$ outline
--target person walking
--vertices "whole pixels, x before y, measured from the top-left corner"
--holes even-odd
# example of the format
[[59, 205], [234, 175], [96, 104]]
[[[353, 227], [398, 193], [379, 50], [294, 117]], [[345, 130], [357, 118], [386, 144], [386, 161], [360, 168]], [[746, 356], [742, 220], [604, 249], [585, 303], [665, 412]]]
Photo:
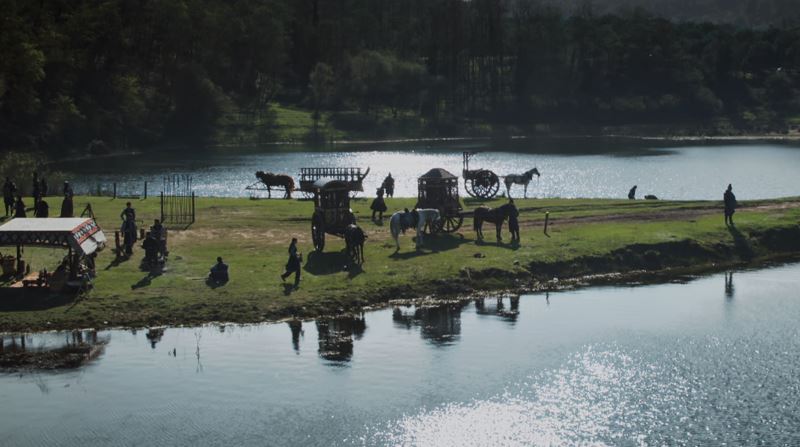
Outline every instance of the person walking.
[[724, 210], [725, 222], [726, 226], [734, 226], [733, 219], [733, 215], [737, 206], [738, 206], [735, 195], [732, 191], [732, 186], [733, 185], [729, 184], [723, 196], [724, 206]]
[[15, 183], [7, 176], [3, 186], [3, 197], [5, 209], [5, 215], [6, 217], [12, 214], [14, 210], [15, 197], [17, 190]]
[[514, 203], [513, 198], [508, 201], [512, 208], [508, 221], [509, 229], [511, 236], [512, 242], [516, 242], [519, 243], [520, 239], [520, 230], [518, 218], [520, 213]]
[[629, 191], [628, 195], [628, 199], [633, 200], [635, 200], [636, 191], [637, 189], [637, 185], [634, 185]]
[[375, 221], [376, 213], [377, 212], [379, 216], [378, 218], [380, 222], [383, 222], [383, 213], [387, 211], [387, 207], [384, 200], [384, 192], [383, 188], [379, 188], [376, 193], [376, 198], [372, 202], [370, 207], [372, 211], [372, 220]]
[[298, 251], [297, 246], [298, 238], [293, 238], [288, 249], [289, 257], [286, 266], [286, 271], [281, 276], [282, 283], [293, 273], [295, 273], [294, 287], [297, 288], [300, 282], [301, 268], [301, 255]]

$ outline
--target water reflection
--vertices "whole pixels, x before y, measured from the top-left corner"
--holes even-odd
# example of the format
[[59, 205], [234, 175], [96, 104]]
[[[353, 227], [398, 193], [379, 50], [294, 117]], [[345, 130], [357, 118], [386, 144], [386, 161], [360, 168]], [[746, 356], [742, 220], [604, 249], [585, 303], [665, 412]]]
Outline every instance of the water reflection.
[[509, 304], [509, 308], [507, 309], [504, 302], [504, 297], [500, 296], [495, 299], [488, 299], [489, 305], [486, 304], [487, 298], [482, 298], [476, 299], [475, 302], [476, 313], [479, 315], [489, 315], [498, 316], [513, 324], [517, 320], [519, 313], [519, 296], [514, 296], [508, 297]]
[[726, 272], [724, 277], [725, 281], [725, 297], [728, 299], [732, 299], [734, 296], [733, 272]]
[[[316, 321], [316, 325], [318, 333], [318, 353], [321, 358], [339, 364], [344, 364], [348, 362], [352, 359], [353, 351], [353, 343], [354, 339], [361, 339], [366, 329], [366, 322], [364, 314], [357, 316], [340, 316], [329, 318], [322, 318]], [[294, 328], [293, 330], [293, 340], [294, 338]]]
[[76, 368], [101, 355], [109, 337], [99, 337], [95, 330], [77, 331], [43, 334], [0, 334], [0, 369], [20, 370], [35, 369], [57, 369]]
[[298, 356], [300, 353], [300, 340], [301, 336], [304, 336], [304, 332], [302, 328], [302, 320], [292, 320], [287, 322], [291, 332], [292, 336], [292, 345], [293, 349]]
[[158, 328], [151, 328], [147, 330], [146, 337], [150, 343], [152, 349], [155, 349], [157, 343], [161, 341], [165, 331], [165, 328], [162, 327]]
[[436, 345], [450, 345], [459, 340], [461, 331], [461, 311], [466, 304], [462, 302], [456, 302], [437, 305], [407, 306], [413, 311], [405, 311], [399, 307], [393, 308], [393, 320], [396, 326], [403, 327], [409, 330], [414, 327], [420, 327], [420, 333], [422, 338]]

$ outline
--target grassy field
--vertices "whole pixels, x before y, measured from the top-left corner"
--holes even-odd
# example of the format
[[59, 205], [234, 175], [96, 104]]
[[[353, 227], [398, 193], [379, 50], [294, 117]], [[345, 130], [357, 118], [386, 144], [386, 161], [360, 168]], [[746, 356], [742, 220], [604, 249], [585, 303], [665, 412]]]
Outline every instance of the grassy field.
[[[311, 201], [297, 201], [200, 198], [197, 204], [197, 222], [186, 229], [170, 229], [170, 257], [164, 272], [156, 276], [139, 268], [143, 252], [139, 247], [130, 259], [116, 259], [112, 239], [125, 201], [98, 197], [77, 197], [76, 211], [90, 202], [111, 243], [98, 257], [94, 291], [77, 298], [50, 295], [12, 297], [0, 290], [0, 330], [189, 324], [213, 321], [252, 322], [291, 316], [312, 316], [386, 301], [393, 298], [422, 296], [432, 293], [464, 293], [474, 290], [513, 289], [529, 287], [557, 276], [564, 278], [574, 274], [599, 273], [633, 268], [706, 267], [727, 263], [756, 262], [778, 254], [799, 253], [797, 232], [800, 219], [800, 199], [748, 202], [736, 213], [736, 231], [724, 227], [719, 202], [694, 202], [595, 200], [519, 200], [522, 244], [495, 243], [493, 228], [485, 227], [486, 243], [476, 243], [470, 217], [458, 233], [428, 238], [425, 249], [415, 250], [411, 233], [401, 237], [401, 250], [396, 255], [388, 228], [369, 221], [368, 199], [354, 200], [353, 209], [369, 236], [365, 249], [366, 265], [348, 269], [343, 240], [329, 234], [324, 253], [313, 253], [310, 235]], [[287, 258], [287, 248], [291, 237], [297, 237], [304, 256], [302, 285], [296, 291], [279, 280]], [[34, 269], [53, 268], [64, 254], [63, 250], [26, 248], [25, 255]], [[231, 282], [213, 289], [204, 281], [216, 257], [221, 255], [231, 267]], [[158, 200], [135, 201], [138, 217], [149, 226], [158, 215]], [[388, 206], [395, 210], [413, 206], [413, 199], [388, 199]], [[550, 212], [549, 237], [543, 234], [543, 219]], [[484, 202], [467, 200], [464, 205], [467, 211]], [[503, 202], [489, 201], [489, 207]]]

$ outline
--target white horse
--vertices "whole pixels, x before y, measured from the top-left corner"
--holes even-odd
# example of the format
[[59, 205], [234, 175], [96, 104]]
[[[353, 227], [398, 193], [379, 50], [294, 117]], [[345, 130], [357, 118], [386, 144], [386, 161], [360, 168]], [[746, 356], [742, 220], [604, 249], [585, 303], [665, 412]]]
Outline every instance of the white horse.
[[504, 182], [507, 189], [508, 196], [511, 197], [510, 191], [510, 187], [514, 184], [519, 184], [524, 185], [524, 197], [527, 198], [527, 188], [534, 174], [539, 178], [540, 174], [537, 168], [534, 167], [533, 169], [529, 170], [522, 174], [510, 174], [505, 176], [505, 180]]
[[390, 228], [391, 234], [396, 243], [397, 251], [400, 251], [399, 239], [399, 235], [404, 228], [411, 228], [416, 227], [416, 246], [418, 247], [423, 244], [423, 234], [426, 225], [431, 225], [440, 220], [440, 212], [436, 209], [417, 209], [410, 212], [397, 212], [392, 215], [390, 219]]

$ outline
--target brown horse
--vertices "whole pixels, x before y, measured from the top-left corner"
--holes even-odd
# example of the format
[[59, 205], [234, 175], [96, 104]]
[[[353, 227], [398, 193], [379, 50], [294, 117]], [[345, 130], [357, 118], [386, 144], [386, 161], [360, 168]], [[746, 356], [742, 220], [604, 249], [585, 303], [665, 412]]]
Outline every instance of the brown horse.
[[483, 241], [483, 236], [482, 227], [484, 222], [494, 223], [496, 227], [497, 242], [500, 243], [502, 240], [501, 231], [503, 223], [516, 211], [515, 205], [511, 203], [507, 203], [497, 208], [492, 209], [484, 206], [476, 208], [474, 212], [474, 231], [475, 229], [479, 241]]
[[257, 171], [255, 175], [266, 187], [268, 192], [268, 197], [271, 197], [271, 188], [283, 188], [285, 192], [284, 199], [291, 199], [291, 192], [295, 190], [295, 184], [293, 179], [291, 176], [283, 174], [275, 174], [261, 171]]

